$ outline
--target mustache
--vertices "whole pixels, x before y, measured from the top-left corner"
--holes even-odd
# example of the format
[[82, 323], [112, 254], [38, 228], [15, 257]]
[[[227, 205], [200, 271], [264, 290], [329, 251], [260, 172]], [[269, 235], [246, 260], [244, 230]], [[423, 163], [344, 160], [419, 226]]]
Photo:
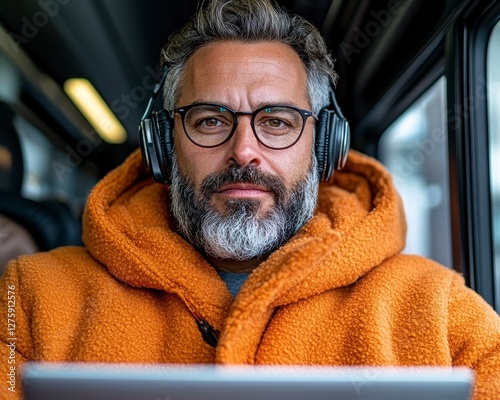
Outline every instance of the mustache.
[[242, 183], [249, 183], [265, 187], [268, 190], [273, 193], [277, 202], [285, 202], [287, 190], [284, 183], [281, 178], [262, 171], [258, 168], [252, 165], [247, 165], [243, 167], [232, 165], [223, 171], [214, 173], [206, 177], [201, 186], [201, 193], [204, 198], [209, 200], [214, 193], [218, 191], [221, 187], [229, 184]]

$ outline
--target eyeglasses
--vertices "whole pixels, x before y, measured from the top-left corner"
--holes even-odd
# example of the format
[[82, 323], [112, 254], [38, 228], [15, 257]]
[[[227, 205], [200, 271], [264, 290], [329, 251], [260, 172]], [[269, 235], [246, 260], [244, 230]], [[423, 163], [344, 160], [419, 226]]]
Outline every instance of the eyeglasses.
[[288, 148], [297, 143], [301, 136], [307, 119], [313, 115], [311, 111], [303, 110], [295, 107], [283, 105], [272, 105], [264, 106], [252, 112], [236, 112], [226, 107], [215, 104], [198, 103], [174, 109], [170, 112], [180, 114], [184, 131], [188, 138], [196, 145], [207, 148], [217, 147], [228, 141], [236, 130], [238, 123], [238, 116], [245, 115], [251, 115], [251, 127], [258, 141], [266, 147], [279, 150]]

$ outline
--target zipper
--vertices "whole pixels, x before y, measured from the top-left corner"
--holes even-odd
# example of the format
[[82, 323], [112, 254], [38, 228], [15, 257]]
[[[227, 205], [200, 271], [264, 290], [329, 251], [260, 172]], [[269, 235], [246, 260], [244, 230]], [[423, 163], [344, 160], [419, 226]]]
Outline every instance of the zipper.
[[196, 318], [196, 322], [204, 340], [207, 343], [211, 346], [215, 348], [217, 346], [218, 342], [218, 334], [219, 334], [208, 322], [204, 320], [200, 321]]

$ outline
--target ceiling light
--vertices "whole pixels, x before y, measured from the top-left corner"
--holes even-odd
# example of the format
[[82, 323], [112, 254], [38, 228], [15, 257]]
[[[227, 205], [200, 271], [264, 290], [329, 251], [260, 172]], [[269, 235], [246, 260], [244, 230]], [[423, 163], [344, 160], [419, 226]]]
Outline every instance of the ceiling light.
[[86, 118], [96, 131], [106, 142], [116, 144], [123, 143], [126, 139], [127, 135], [126, 131], [117, 118], [110, 109], [91, 83], [87, 79], [81, 78], [73, 78], [67, 80], [64, 84], [64, 89], [67, 94]]

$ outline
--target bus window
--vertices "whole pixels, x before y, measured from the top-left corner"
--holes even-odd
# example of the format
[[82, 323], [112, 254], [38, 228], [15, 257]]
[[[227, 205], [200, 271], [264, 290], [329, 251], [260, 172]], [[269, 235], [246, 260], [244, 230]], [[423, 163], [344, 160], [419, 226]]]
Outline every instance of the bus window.
[[500, 21], [494, 29], [491, 36], [488, 48], [487, 71], [487, 91], [488, 95], [487, 99], [488, 105], [489, 145], [490, 177], [493, 225], [494, 255], [495, 283], [497, 288], [500, 288], [500, 112], [500, 71], [498, 67], [500, 64]]
[[446, 80], [443, 76], [400, 116], [382, 135], [379, 145], [379, 157], [393, 175], [395, 184], [403, 200], [408, 226], [406, 253], [419, 254], [433, 259], [448, 267], [452, 267], [451, 228], [449, 206], [448, 160], [446, 124]]
[[13, 121], [21, 144], [24, 162], [24, 178], [22, 188], [22, 195], [28, 199], [39, 200], [53, 198], [71, 202], [74, 209], [78, 214], [82, 212], [88, 193], [97, 181], [97, 170], [91, 163], [76, 158], [70, 151], [72, 149], [68, 145], [64, 151], [59, 148], [40, 131], [20, 114], [16, 114]]

